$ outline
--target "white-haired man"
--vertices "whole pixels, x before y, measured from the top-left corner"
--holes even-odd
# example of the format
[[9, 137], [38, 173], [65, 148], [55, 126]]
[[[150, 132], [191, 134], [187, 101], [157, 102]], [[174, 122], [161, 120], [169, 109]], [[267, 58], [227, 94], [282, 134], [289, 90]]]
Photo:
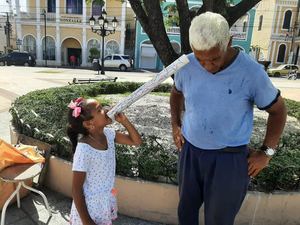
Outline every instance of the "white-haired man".
[[[254, 177], [266, 166], [274, 153], [284, 127], [286, 119], [286, 109], [279, 91], [274, 87], [261, 65], [255, 62], [246, 54], [231, 47], [231, 40], [228, 24], [224, 17], [215, 13], [207, 12], [194, 18], [189, 29], [190, 43], [193, 53], [188, 55], [190, 63], [179, 71], [175, 76], [175, 85], [172, 90], [170, 100], [173, 137], [176, 145], [180, 150], [179, 165], [179, 189], [180, 199], [178, 209], [179, 225], [198, 225], [199, 210], [204, 202], [205, 225], [233, 225], [235, 217], [239, 210], [246, 194], [249, 181], [249, 177]], [[269, 113], [266, 136], [262, 144], [261, 150], [249, 152], [248, 146], [253, 126], [253, 110], [254, 104], [260, 109], [265, 110]]]

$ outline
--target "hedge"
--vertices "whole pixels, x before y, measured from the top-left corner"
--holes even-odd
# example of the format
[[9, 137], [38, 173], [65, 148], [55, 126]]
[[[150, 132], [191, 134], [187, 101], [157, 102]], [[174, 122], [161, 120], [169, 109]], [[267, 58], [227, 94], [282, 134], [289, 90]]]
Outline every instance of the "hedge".
[[[54, 150], [52, 154], [68, 160], [72, 160], [72, 154], [69, 141], [66, 137], [67, 109], [66, 105], [73, 99], [79, 96], [88, 97], [93, 97], [105, 94], [112, 94], [132, 92], [142, 85], [142, 83], [126, 82], [122, 83], [118, 82], [114, 83], [104, 82], [84, 85], [74, 85], [58, 88], [53, 88], [31, 92], [16, 99], [10, 111], [13, 117], [12, 122], [19, 131], [24, 134], [41, 140], [49, 143], [55, 146]], [[162, 143], [165, 141], [153, 136], [143, 136], [144, 142], [140, 147], [136, 148], [125, 146], [117, 146], [117, 174], [133, 177], [139, 177], [148, 180], [177, 183], [177, 152], [171, 149], [167, 149]], [[298, 190], [300, 183], [300, 131], [289, 134], [283, 137], [277, 153], [271, 161], [269, 166], [259, 174], [259, 176], [252, 180], [250, 188], [257, 190], [269, 191], [278, 190]], [[300, 121], [300, 103], [289, 100], [285, 100], [288, 107], [288, 114], [295, 117]], [[167, 84], [163, 84], [154, 90], [154, 92], [170, 92], [171, 86]], [[261, 140], [253, 140], [252, 138], [250, 145], [257, 148], [261, 145]], [[101, 102], [105, 105], [111, 103], [102, 99]]]

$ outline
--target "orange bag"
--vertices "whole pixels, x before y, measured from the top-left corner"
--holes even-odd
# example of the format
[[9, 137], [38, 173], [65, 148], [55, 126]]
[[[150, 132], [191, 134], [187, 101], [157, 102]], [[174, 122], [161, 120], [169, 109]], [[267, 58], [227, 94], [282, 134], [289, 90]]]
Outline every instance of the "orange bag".
[[11, 145], [0, 139], [0, 171], [9, 166], [14, 164], [21, 163], [44, 163], [45, 160], [43, 156], [42, 156], [36, 151], [34, 146], [24, 145], [19, 146], [21, 147], [16, 148]]

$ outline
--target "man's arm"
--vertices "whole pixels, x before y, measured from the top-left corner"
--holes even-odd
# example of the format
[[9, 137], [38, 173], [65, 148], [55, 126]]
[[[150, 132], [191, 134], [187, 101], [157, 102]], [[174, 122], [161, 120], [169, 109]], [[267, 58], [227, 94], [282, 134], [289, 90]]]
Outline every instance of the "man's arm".
[[184, 105], [184, 97], [182, 93], [183, 92], [178, 91], [174, 85], [171, 91], [170, 99], [171, 119], [171, 123], [172, 127], [173, 137], [175, 144], [180, 151], [182, 147], [182, 146], [184, 142], [184, 139], [181, 133], [181, 116], [183, 111]]
[[267, 125], [267, 128], [265, 138], [263, 144], [271, 148], [276, 148], [279, 142], [280, 137], [282, 133], [286, 122], [287, 112], [284, 102], [283, 97], [279, 96], [277, 101], [273, 106], [266, 110], [269, 114]]
[[[277, 102], [272, 105], [271, 107], [266, 110], [269, 114], [268, 118], [267, 127], [265, 138], [263, 144], [264, 145], [275, 149], [277, 146], [279, 142], [280, 137], [283, 131], [284, 126], [286, 121], [287, 113], [283, 98], [279, 95]], [[254, 177], [264, 168], [267, 166], [271, 158], [267, 156], [264, 152], [260, 151], [256, 152], [251, 153], [248, 159], [248, 172], [249, 176]]]

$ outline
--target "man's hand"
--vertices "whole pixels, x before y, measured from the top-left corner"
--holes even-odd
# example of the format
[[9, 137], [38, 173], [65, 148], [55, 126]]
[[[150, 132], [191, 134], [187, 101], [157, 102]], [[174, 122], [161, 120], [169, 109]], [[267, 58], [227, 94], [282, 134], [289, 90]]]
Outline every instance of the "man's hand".
[[184, 139], [181, 132], [181, 127], [179, 126], [172, 126], [172, 129], [174, 142], [178, 150], [181, 151], [182, 147], [184, 143]]
[[250, 153], [248, 159], [248, 174], [250, 177], [254, 177], [263, 169], [268, 165], [271, 158], [266, 155], [263, 151], [256, 151], [252, 149], [250, 149]]

